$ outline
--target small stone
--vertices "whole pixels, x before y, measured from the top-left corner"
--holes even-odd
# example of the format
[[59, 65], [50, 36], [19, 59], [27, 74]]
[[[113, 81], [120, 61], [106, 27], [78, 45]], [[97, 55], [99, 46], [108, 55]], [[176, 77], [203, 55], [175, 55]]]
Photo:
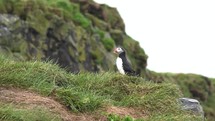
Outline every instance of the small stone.
[[196, 115], [201, 115], [203, 118], [204, 120], [204, 112], [202, 106], [201, 106], [199, 101], [195, 99], [189, 98], [179, 98], [179, 101], [181, 105], [182, 110], [186, 110], [191, 111]]

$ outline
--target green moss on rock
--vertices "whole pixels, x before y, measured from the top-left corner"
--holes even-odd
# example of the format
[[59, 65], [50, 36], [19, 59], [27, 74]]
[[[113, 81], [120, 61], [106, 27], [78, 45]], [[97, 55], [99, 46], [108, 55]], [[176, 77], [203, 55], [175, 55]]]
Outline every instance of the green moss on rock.
[[36, 10], [30, 13], [27, 14], [29, 14], [27, 18], [27, 20], [29, 24], [29, 26], [30, 26], [36, 30], [38, 32], [43, 35], [46, 35], [47, 31], [50, 26], [50, 22], [44, 15], [43, 11], [39, 10]]
[[119, 29], [123, 31], [125, 31], [125, 26], [123, 21], [121, 17], [116, 8], [110, 8], [110, 7], [106, 5], [104, 5], [100, 6], [104, 9], [104, 14], [105, 16], [104, 20], [108, 22], [111, 26], [112, 29]]
[[106, 49], [106, 50], [110, 52], [112, 49], [113, 51], [114, 44], [114, 40], [111, 38], [103, 38], [102, 41], [103, 44]]
[[104, 30], [108, 30], [109, 26], [108, 25], [105, 21], [103, 21], [96, 17], [88, 13], [86, 13], [87, 18], [89, 18], [91, 20], [94, 27], [98, 27], [100, 29], [106, 31]]

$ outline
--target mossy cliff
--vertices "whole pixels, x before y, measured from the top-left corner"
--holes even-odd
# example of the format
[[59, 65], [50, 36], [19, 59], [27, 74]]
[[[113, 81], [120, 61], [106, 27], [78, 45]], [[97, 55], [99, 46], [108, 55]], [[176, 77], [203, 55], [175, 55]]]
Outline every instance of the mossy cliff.
[[199, 99], [203, 105], [207, 116], [209, 120], [215, 118], [215, 99], [214, 93], [215, 91], [214, 80], [208, 78], [203, 76], [190, 74], [160, 74], [146, 69], [147, 61], [147, 56], [142, 48], [140, 47], [138, 42], [134, 40], [126, 34], [124, 23], [117, 10], [106, 5], [101, 5], [96, 3], [91, 0], [0, 0], [0, 54], [8, 56], [18, 61], [39, 60], [51, 60], [71, 72], [76, 73], [86, 71], [94, 72], [111, 71], [115, 70], [115, 57], [111, 50], [116, 46], [123, 46], [126, 50], [133, 67], [139, 73], [147, 80], [151, 80], [157, 82], [169, 81], [178, 84], [185, 96]]
[[[68, 0], [0, 0], [0, 48], [0, 52], [13, 57], [19, 60], [30, 60], [34, 59], [39, 60], [52, 60], [57, 62], [60, 66], [65, 67], [70, 71], [74, 73], [77, 73], [81, 71], [91, 71], [95, 72], [100, 71], [114, 70], [115, 57], [112, 52], [114, 46], [122, 45], [127, 50], [132, 62], [135, 66], [135, 70], [144, 71], [146, 63], [147, 57], [144, 52], [140, 47], [138, 42], [126, 35], [124, 23], [116, 9], [108, 7], [107, 5], [99, 5], [92, 1]], [[137, 53], [135, 55], [131, 53]]]

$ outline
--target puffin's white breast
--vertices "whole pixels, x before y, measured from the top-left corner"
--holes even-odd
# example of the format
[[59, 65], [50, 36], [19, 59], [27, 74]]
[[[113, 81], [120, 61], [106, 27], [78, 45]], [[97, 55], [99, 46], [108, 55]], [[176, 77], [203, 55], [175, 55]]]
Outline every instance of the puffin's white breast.
[[125, 74], [125, 71], [123, 69], [123, 63], [121, 58], [117, 57], [116, 62], [117, 69], [118, 69], [121, 74]]

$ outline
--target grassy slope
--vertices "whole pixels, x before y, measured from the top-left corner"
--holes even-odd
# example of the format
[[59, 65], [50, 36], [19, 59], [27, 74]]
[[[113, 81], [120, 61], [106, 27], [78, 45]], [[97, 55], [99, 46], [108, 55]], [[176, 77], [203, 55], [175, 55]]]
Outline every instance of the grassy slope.
[[209, 121], [210, 121], [214, 120], [215, 114], [214, 109], [215, 111], [215, 103], [214, 105], [215, 99], [215, 85], [213, 84], [213, 80], [203, 76], [194, 74], [178, 74], [173, 76], [177, 83], [180, 87], [182, 91], [183, 94], [187, 97], [189, 97], [197, 99], [200, 101], [203, 107], [205, 114], [205, 115]]
[[215, 110], [214, 112], [215, 107], [215, 103], [214, 105], [215, 99], [215, 80], [211, 78], [208, 78], [204, 76], [195, 74], [189, 74], [177, 73], [179, 74], [173, 73], [158, 73], [151, 71], [150, 73], [150, 77], [153, 81], [158, 82], [162, 82], [163, 80], [167, 80], [171, 82], [175, 82], [178, 85], [184, 96], [184, 97], [188, 97], [193, 98], [199, 100], [204, 110], [206, 118], [210, 121], [213, 121], [215, 116]]
[[[52, 95], [55, 99], [65, 105], [73, 112], [81, 113], [85, 112], [92, 113], [98, 113], [99, 110], [109, 106], [113, 106], [134, 108], [135, 110], [144, 111], [146, 114], [145, 120], [195, 120], [199, 118], [194, 116], [180, 110], [177, 104], [177, 98], [181, 96], [181, 94], [177, 86], [173, 84], [166, 82], [160, 84], [156, 84], [148, 81], [146, 81], [142, 78], [124, 76], [117, 74], [108, 72], [104, 73], [95, 74], [89, 73], [82, 73], [75, 75], [68, 73], [54, 64], [49, 63], [35, 62], [17, 62], [6, 59], [4, 57], [0, 57], [0, 87], [16, 87], [34, 91], [39, 93], [44, 96]], [[5, 109], [1, 107], [0, 112], [0, 116], [5, 118], [14, 115], [14, 112], [6, 111], [10, 113], [4, 113]], [[16, 115], [23, 115], [23, 113], [16, 113]], [[9, 110], [14, 107], [9, 106]], [[101, 115], [105, 113], [104, 112], [99, 114]], [[16, 118], [12, 119], [16, 121]]]

